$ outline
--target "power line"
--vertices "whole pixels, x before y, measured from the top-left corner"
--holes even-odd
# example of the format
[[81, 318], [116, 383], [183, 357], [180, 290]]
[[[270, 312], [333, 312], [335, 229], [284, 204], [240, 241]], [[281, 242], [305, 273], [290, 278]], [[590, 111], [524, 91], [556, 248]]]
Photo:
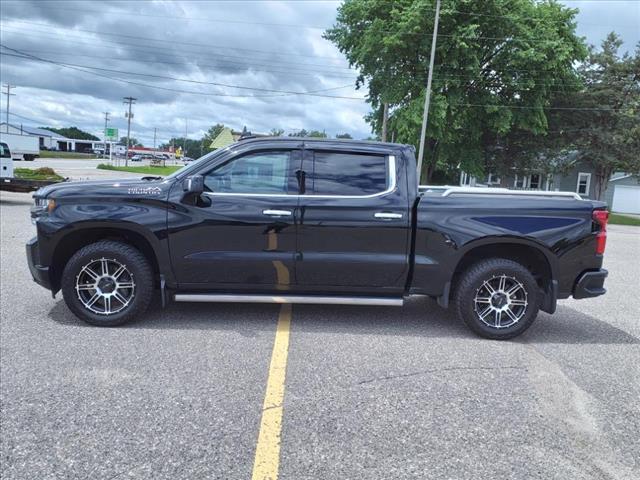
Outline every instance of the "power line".
[[[336, 57], [311, 55], [304, 54], [286, 53], [264, 50], [246, 48], [224, 45], [207, 44], [191, 42], [186, 42], [175, 40], [162, 39], [117, 33], [106, 32], [86, 29], [75, 28], [74, 31], [79, 32], [125, 38], [163, 43], [168, 43], [172, 45], [181, 45], [203, 47], [208, 49], [215, 48], [220, 48], [230, 50], [242, 51], [282, 56], [295, 56], [334, 59]], [[44, 27], [47, 28], [54, 28], [50, 24], [26, 21], [27, 20], [12, 20], [13, 23], [19, 23]]]
[[[319, 97], [341, 99], [353, 99], [362, 100], [362, 97], [353, 97], [325, 95], [320, 93], [306, 92], [283, 91], [273, 90], [280, 93], [276, 95], [241, 95], [191, 91], [164, 87], [136, 82], [120, 78], [113, 77], [89, 70], [84, 70], [84, 68], [95, 69], [98, 67], [91, 67], [83, 65], [69, 64], [58, 62], [27, 54], [15, 49], [0, 44], [0, 46], [18, 54], [1, 53], [5, 55], [52, 64], [75, 70], [134, 85], [180, 93], [210, 96], [227, 97], [255, 98], [293, 95], [314, 96]], [[237, 86], [225, 84], [227, 87], [255, 90], [251, 87]], [[131, 73], [129, 72], [117, 71], [124, 74]]]
[[[69, 66], [122, 74], [138, 76], [176, 81], [204, 85], [209, 85], [255, 91], [275, 93], [281, 93], [295, 95], [306, 95], [352, 87], [352, 84], [305, 92], [301, 92], [281, 90], [242, 86], [215, 82], [202, 81], [168, 76], [118, 70], [70, 63], [56, 62], [63, 66]], [[27, 56], [16, 56], [19, 58], [32, 58]], [[5, 46], [4, 48], [9, 48]]]
[[[287, 62], [294, 65], [298, 65], [304, 67], [304, 76], [309, 74], [307, 72], [320, 74], [324, 76], [333, 76], [345, 78], [357, 78], [353, 75], [340, 75], [339, 72], [327, 71], [326, 68], [343, 68], [337, 66], [314, 64]], [[290, 74], [296, 70], [284, 65], [268, 63], [250, 63], [234, 62], [227, 60], [220, 60], [216, 59], [216, 61], [230, 63], [234, 63], [245, 66], [253, 70], [255, 65], [263, 65], [280, 67], [288, 69], [286, 71], [278, 70], [270, 70], [279, 73], [285, 73]], [[438, 77], [452, 77], [477, 78], [477, 75], [465, 73], [450, 73], [439, 71]], [[506, 72], [513, 73], [532, 72], [549, 73], [548, 71], [541, 69], [510, 69]], [[127, 59], [122, 59], [125, 61], [147, 63], [161, 63], [182, 65], [182, 63], [174, 62], [151, 61]], [[150, 48], [142, 49], [137, 47], [132, 49], [143, 52], [152, 52], [165, 51], [158, 48]], [[325, 68], [326, 69], [321, 71], [310, 69], [305, 67], [307, 65], [312, 65]], [[418, 65], [422, 66], [425, 62], [401, 62], [405, 65]], [[135, 44], [106, 41], [109, 43], [113, 43], [117, 45], [137, 45]], [[219, 65], [206, 65], [198, 64], [198, 66], [219, 68]], [[85, 56], [91, 58], [96, 58], [95, 56], [75, 54], [74, 52], [74, 56]], [[54, 52], [45, 52], [55, 55], [64, 55], [64, 53]], [[53, 35], [43, 34], [57, 39], [56, 40], [63, 41], [58, 37]], [[46, 53], [42, 51], [22, 50], [24, 52], [37, 52]], [[418, 73], [416, 77], [422, 76], [426, 77], [426, 74]], [[199, 52], [192, 52], [188, 51], [186, 53], [202, 54]], [[564, 85], [567, 81], [557, 81]], [[258, 70], [271, 71], [264, 69], [255, 69]], [[29, 34], [21, 35], [22, 36], [29, 36]], [[101, 45], [94, 45], [101, 48]], [[197, 62], [199, 59], [192, 59]], [[353, 71], [353, 69], [347, 69], [346, 70]], [[207, 54], [205, 57], [211, 56]]]
[[[278, 63], [267, 62], [270, 59], [260, 58], [255, 58], [258, 62], [253, 61], [253, 57], [246, 57], [248, 62], [240, 62], [229, 60], [224, 60], [225, 58], [238, 59], [237, 55], [227, 55], [216, 53], [212, 53], [208, 50], [204, 52], [200, 51], [187, 50], [181, 49], [179, 53], [183, 55], [187, 53], [196, 55], [200, 55], [204, 58], [210, 58], [229, 63], [233, 63], [243, 65], [250, 65], [273, 66], [291, 69], [290, 65], [302, 67], [306, 72], [315, 70], [310, 70], [309, 67], [319, 67], [324, 69], [320, 72], [325, 73], [327, 68], [338, 70], [334, 73], [340, 73], [339, 70], [350, 71], [354, 70], [347, 66], [332, 65], [326, 64], [315, 64], [304, 62], [290, 62], [278, 60]], [[74, 40], [92, 40], [84, 36], [75, 36], [65, 32], [64, 38], [54, 33], [38, 30], [32, 30], [25, 32], [15, 27], [1, 25], [3, 32], [7, 31], [19, 35], [19, 39], [33, 37], [41, 37], [52, 38], [59, 42], [70, 42]], [[114, 39], [104, 39], [100, 38], [100, 44], [86, 44], [81, 46], [104, 48], [105, 45], [125, 46], [130, 47], [128, 50], [144, 52], [165, 52], [168, 50], [159, 45], [141, 45], [137, 43], [132, 43]], [[73, 46], [78, 47], [77, 43]]]

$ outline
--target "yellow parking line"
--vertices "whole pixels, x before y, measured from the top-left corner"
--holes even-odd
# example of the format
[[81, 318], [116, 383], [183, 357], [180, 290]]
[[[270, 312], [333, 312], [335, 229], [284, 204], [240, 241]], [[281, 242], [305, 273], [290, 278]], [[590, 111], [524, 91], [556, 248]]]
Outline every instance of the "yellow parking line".
[[263, 408], [262, 416], [253, 469], [252, 480], [276, 480], [278, 476], [281, 436], [286, 367], [287, 360], [292, 309], [290, 304], [283, 304], [280, 310], [271, 360]]

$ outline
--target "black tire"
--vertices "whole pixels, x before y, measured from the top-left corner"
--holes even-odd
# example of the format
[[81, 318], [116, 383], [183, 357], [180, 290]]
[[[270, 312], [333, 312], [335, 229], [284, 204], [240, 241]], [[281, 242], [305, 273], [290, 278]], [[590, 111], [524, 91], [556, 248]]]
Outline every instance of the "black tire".
[[[75, 253], [68, 262], [63, 272], [61, 286], [65, 302], [71, 311], [80, 319], [90, 324], [98, 326], [116, 326], [121, 325], [133, 319], [146, 311], [153, 296], [153, 271], [144, 255], [137, 249], [129, 245], [115, 241], [104, 240], [85, 246]], [[91, 278], [83, 272], [86, 266], [104, 260], [108, 261], [107, 271], [107, 283], [109, 272], [114, 275], [118, 271], [115, 267], [119, 264], [125, 267], [124, 273], [126, 281], [133, 286], [121, 290], [128, 301], [127, 303], [108, 298], [108, 309], [103, 297], [99, 297], [94, 307], [86, 307], [95, 293], [101, 293], [97, 289], [87, 288], [87, 292], [77, 290], [76, 283], [81, 281], [81, 275]], [[93, 311], [89, 308], [104, 311], [101, 313]], [[104, 313], [111, 310], [112, 304], [114, 313]], [[86, 295], [92, 295], [88, 302]], [[82, 289], [84, 285], [80, 284], [78, 288]]]
[[[454, 293], [454, 302], [457, 315], [473, 332], [485, 338], [503, 340], [515, 337], [524, 332], [533, 322], [538, 314], [540, 301], [540, 289], [530, 271], [515, 261], [499, 258], [491, 258], [474, 264], [461, 274]], [[504, 292], [514, 291], [510, 296], [503, 293]], [[505, 286], [500, 289], [502, 278]], [[501, 321], [504, 313], [506, 321]], [[490, 289], [496, 292], [492, 294]]]

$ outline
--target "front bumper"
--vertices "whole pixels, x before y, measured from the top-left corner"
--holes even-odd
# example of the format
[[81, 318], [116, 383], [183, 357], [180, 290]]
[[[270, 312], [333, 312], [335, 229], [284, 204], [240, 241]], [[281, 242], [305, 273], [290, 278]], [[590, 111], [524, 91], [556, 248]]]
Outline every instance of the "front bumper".
[[598, 269], [600, 270], [588, 271], [583, 272], [577, 279], [573, 291], [573, 297], [576, 299], [580, 299], [594, 297], [602, 295], [607, 292], [603, 285], [608, 273], [608, 271], [604, 269]]
[[26, 243], [26, 247], [27, 259], [30, 271], [34, 281], [45, 288], [51, 290], [50, 271], [48, 266], [39, 265], [39, 255], [37, 237], [34, 237]]

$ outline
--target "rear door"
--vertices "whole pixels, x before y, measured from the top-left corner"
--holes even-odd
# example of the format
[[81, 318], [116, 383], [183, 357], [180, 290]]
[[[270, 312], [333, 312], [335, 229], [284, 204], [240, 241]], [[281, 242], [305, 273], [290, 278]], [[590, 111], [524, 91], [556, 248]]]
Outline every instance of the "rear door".
[[299, 201], [298, 247], [299, 255], [296, 264], [296, 276], [299, 288], [332, 291], [370, 292], [374, 287], [376, 292], [396, 293], [403, 290], [409, 266], [410, 214], [404, 169], [395, 155], [382, 151], [355, 151], [351, 149], [327, 148], [319, 144], [317, 148], [306, 146], [304, 153], [305, 190]]

